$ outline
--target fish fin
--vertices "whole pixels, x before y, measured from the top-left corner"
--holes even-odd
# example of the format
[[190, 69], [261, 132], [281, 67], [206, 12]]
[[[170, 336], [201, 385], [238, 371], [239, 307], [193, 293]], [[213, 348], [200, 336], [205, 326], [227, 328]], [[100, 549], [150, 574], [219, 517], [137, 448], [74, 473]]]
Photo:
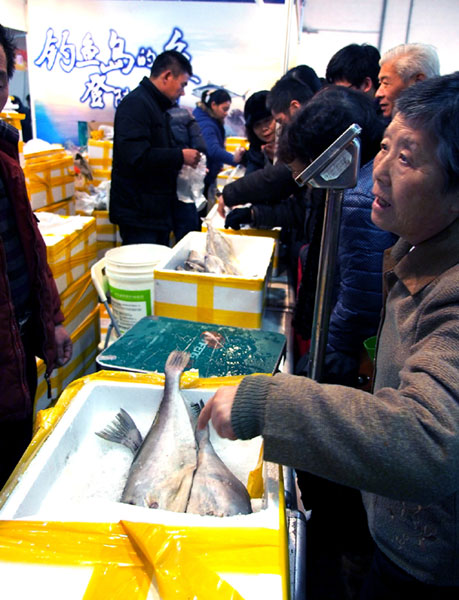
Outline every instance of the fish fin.
[[175, 373], [180, 373], [184, 370], [188, 363], [190, 358], [190, 353], [186, 352], [175, 350], [177, 351], [172, 351], [169, 355], [165, 365], [165, 373], [173, 375]]
[[204, 403], [202, 399], [197, 402], [190, 404], [190, 409], [193, 415], [197, 418], [198, 418], [201, 412], [204, 407]]
[[125, 410], [121, 408], [119, 413], [116, 416], [113, 422], [100, 432], [96, 432], [96, 435], [106, 440], [122, 444], [131, 450], [135, 454], [140, 447], [143, 441], [142, 436], [133, 420]]

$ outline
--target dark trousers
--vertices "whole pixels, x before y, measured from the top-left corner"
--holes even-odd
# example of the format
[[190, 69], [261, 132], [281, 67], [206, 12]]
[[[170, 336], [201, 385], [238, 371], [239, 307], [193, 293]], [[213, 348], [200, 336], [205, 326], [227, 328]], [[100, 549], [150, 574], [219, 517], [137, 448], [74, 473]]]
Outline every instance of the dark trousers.
[[307, 600], [342, 600], [357, 597], [364, 577], [368, 572], [374, 548], [374, 543], [368, 530], [367, 519], [361, 496], [360, 491], [330, 481], [312, 474], [297, 470], [297, 478], [303, 503], [306, 509], [311, 509], [311, 515], [306, 527], [307, 544], [306, 557], [306, 574]]
[[363, 585], [360, 596], [360, 600], [406, 600], [412, 598], [418, 600], [457, 600], [459, 597], [459, 587], [445, 587], [426, 584], [419, 581], [398, 567], [377, 548], [376, 548], [370, 571]]
[[[0, 489], [2, 488], [24, 453], [32, 438], [33, 418], [33, 411], [31, 406], [30, 413], [21, 419], [4, 423], [0, 423]], [[34, 400], [37, 384], [37, 375], [35, 354], [32, 350], [31, 333], [25, 332], [22, 339], [26, 355], [25, 364], [27, 384], [29, 389], [30, 397]]]
[[169, 246], [170, 231], [153, 230], [148, 228], [136, 227], [128, 225], [121, 225], [120, 223], [119, 228], [123, 246], [124, 245], [139, 244], [156, 244]]
[[194, 231], [201, 231], [201, 223], [195, 203], [187, 203], [179, 201], [174, 206], [174, 213], [173, 217], [174, 221], [174, 234], [176, 242], [180, 241], [187, 233]]

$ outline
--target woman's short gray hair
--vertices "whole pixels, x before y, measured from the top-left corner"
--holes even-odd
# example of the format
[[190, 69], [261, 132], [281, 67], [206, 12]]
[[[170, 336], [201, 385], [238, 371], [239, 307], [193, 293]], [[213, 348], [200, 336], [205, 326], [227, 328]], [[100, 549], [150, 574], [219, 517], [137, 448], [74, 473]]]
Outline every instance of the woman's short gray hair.
[[395, 60], [395, 68], [398, 74], [404, 83], [408, 83], [411, 77], [420, 73], [424, 74], [426, 79], [439, 76], [440, 72], [439, 58], [435, 48], [430, 45], [418, 43], [413, 43], [409, 44], [401, 44], [387, 51], [382, 57], [379, 62], [380, 66], [389, 61]]
[[409, 125], [416, 129], [422, 129], [432, 136], [437, 142], [436, 152], [445, 176], [445, 192], [459, 189], [459, 71], [451, 74], [423, 81], [408, 87], [400, 95], [395, 104], [396, 110]]

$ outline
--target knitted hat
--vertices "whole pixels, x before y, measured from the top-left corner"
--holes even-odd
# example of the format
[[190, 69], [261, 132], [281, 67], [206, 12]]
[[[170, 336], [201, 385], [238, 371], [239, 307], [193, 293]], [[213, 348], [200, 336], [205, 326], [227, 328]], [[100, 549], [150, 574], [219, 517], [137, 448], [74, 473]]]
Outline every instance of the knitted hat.
[[268, 93], [267, 89], [255, 93], [248, 98], [244, 107], [244, 115], [246, 126], [251, 127], [257, 122], [271, 116], [271, 112], [266, 107], [266, 100]]

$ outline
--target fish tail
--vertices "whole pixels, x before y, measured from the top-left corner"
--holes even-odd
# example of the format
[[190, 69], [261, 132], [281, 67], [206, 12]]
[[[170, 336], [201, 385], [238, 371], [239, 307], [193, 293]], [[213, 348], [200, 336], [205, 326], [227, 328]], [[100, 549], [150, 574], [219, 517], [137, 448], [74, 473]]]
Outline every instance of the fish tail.
[[189, 362], [190, 356], [189, 352], [177, 351], [173, 351], [169, 355], [165, 365], [165, 369], [166, 379], [168, 376], [173, 377], [182, 373]]
[[116, 416], [113, 422], [103, 430], [99, 432], [96, 432], [96, 435], [106, 440], [122, 444], [131, 450], [135, 454], [143, 442], [142, 436], [133, 420], [125, 410], [121, 408], [119, 413]]

